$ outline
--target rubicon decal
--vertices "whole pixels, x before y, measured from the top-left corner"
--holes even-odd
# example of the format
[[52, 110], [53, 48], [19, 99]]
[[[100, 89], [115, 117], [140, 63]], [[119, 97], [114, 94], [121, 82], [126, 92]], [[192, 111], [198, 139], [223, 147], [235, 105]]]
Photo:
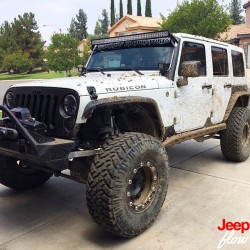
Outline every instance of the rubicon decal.
[[[226, 221], [226, 219], [222, 219], [221, 225], [217, 226], [217, 229], [220, 231], [224, 231], [226, 232], [222, 238], [221, 238], [217, 247], [217, 249], [220, 249], [226, 245], [240, 245], [244, 244], [248, 241], [249, 237], [249, 236], [246, 235], [246, 232], [250, 230], [250, 222], [246, 221], [242, 222], [235, 221], [237, 222]], [[240, 235], [236, 235], [236, 233], [240, 233]]]
[[133, 85], [129, 86], [122, 86], [110, 88], [106, 88], [106, 91], [109, 92], [115, 92], [128, 91], [139, 90], [143, 89], [147, 89], [146, 85]]

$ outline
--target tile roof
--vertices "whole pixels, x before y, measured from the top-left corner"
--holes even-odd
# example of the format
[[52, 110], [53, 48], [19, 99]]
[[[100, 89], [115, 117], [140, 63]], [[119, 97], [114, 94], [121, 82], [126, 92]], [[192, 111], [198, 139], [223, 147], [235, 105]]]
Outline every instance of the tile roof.
[[220, 34], [220, 40], [227, 41], [232, 40], [236, 38], [240, 35], [243, 35], [250, 34], [250, 27], [249, 25], [241, 24], [239, 25], [231, 25], [228, 30], [229, 31], [224, 32]]

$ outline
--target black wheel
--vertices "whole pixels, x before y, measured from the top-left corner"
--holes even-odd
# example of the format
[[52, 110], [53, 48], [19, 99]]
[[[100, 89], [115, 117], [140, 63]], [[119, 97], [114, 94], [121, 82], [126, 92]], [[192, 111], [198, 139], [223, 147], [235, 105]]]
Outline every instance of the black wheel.
[[245, 161], [249, 157], [250, 153], [250, 113], [248, 109], [242, 107], [238, 107], [233, 109], [231, 114], [227, 122], [227, 128], [221, 132], [221, 148], [223, 155], [226, 159], [231, 161], [240, 162]]
[[26, 165], [20, 161], [13, 158], [8, 157], [1, 155], [0, 156], [0, 183], [6, 186], [15, 190], [24, 190], [31, 189], [37, 187], [41, 185], [49, 179], [52, 175], [52, 174], [38, 170]]
[[169, 176], [169, 169], [168, 158], [165, 150], [158, 140], [148, 135], [135, 133], [127, 133], [108, 140], [103, 146], [103, 152], [95, 157], [94, 162], [91, 167], [87, 184], [87, 204], [91, 215], [95, 222], [105, 229], [114, 234], [127, 238], [136, 236], [146, 230], [153, 222], [159, 213], [164, 201], [167, 192]]

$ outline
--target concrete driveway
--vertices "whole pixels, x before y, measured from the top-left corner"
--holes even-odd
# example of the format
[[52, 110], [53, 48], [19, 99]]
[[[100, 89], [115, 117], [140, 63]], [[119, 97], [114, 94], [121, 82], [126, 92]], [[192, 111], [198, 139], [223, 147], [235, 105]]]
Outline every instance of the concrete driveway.
[[[92, 221], [88, 213], [85, 198], [85, 186], [62, 178], [54, 177], [41, 187], [30, 191], [19, 193], [0, 185], [0, 250], [8, 250], [81, 249], [186, 249], [194, 250], [199, 249], [216, 249], [220, 241], [227, 231], [219, 231], [216, 227], [221, 225], [223, 218], [230, 222], [250, 222], [250, 166], [250, 159], [243, 163], [237, 164], [225, 161], [221, 154], [218, 140], [209, 140], [203, 143], [191, 141], [174, 146], [168, 150], [171, 166], [170, 183], [167, 197], [161, 212], [153, 226], [141, 235], [133, 239], [123, 239], [117, 238], [101, 230]], [[233, 237], [220, 249], [250, 249], [250, 240], [246, 240], [249, 235], [249, 230], [242, 234], [238, 230]], [[238, 240], [246, 241], [244, 244], [237, 244]], [[234, 244], [226, 244], [234, 242]]]
[[[216, 249], [220, 239], [224, 236], [225, 232], [218, 231], [217, 226], [221, 225], [223, 217], [228, 221], [250, 221], [250, 215], [249, 211], [250, 205], [249, 199], [250, 195], [250, 160], [243, 163], [237, 164], [226, 162], [221, 155], [218, 141], [211, 140], [204, 143], [188, 142], [175, 146], [168, 150], [172, 168], [168, 195], [161, 212], [153, 226], [141, 235], [133, 239], [128, 240], [116, 238], [101, 230], [93, 223], [88, 213], [85, 198], [85, 186], [68, 180], [54, 177], [44, 185], [35, 190], [19, 193], [0, 185], [0, 250], [17, 250], [72, 249], [207, 249]], [[250, 240], [243, 245], [232, 245], [221, 249], [250, 249]], [[238, 231], [236, 236], [243, 236]], [[248, 235], [247, 231], [244, 236]]]

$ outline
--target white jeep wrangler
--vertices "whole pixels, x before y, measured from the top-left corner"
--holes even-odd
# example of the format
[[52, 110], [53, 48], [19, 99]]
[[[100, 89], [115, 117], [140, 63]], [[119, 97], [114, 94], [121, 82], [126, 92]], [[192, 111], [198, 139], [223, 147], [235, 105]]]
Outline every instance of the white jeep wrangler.
[[[143, 232], [154, 221], [162, 206], [167, 192], [169, 175], [168, 157], [165, 148], [190, 139], [201, 141], [210, 138], [220, 139], [222, 152], [227, 160], [238, 162], [245, 161], [250, 155], [250, 129], [249, 94], [246, 83], [244, 54], [242, 49], [221, 42], [200, 37], [183, 34], [172, 34], [167, 31], [157, 32], [97, 40], [92, 41], [92, 53], [86, 66], [81, 68], [81, 77], [43, 81], [36, 83], [16, 85], [9, 88], [5, 95], [3, 104], [0, 108], [4, 114], [4, 118], [0, 120], [0, 181], [3, 185], [18, 190], [34, 188], [46, 182], [52, 175], [65, 177], [77, 181], [87, 183], [87, 203], [89, 211], [95, 222], [108, 231], [123, 237], [133, 237]], [[66, 169], [70, 169], [70, 174], [64, 174]]]

